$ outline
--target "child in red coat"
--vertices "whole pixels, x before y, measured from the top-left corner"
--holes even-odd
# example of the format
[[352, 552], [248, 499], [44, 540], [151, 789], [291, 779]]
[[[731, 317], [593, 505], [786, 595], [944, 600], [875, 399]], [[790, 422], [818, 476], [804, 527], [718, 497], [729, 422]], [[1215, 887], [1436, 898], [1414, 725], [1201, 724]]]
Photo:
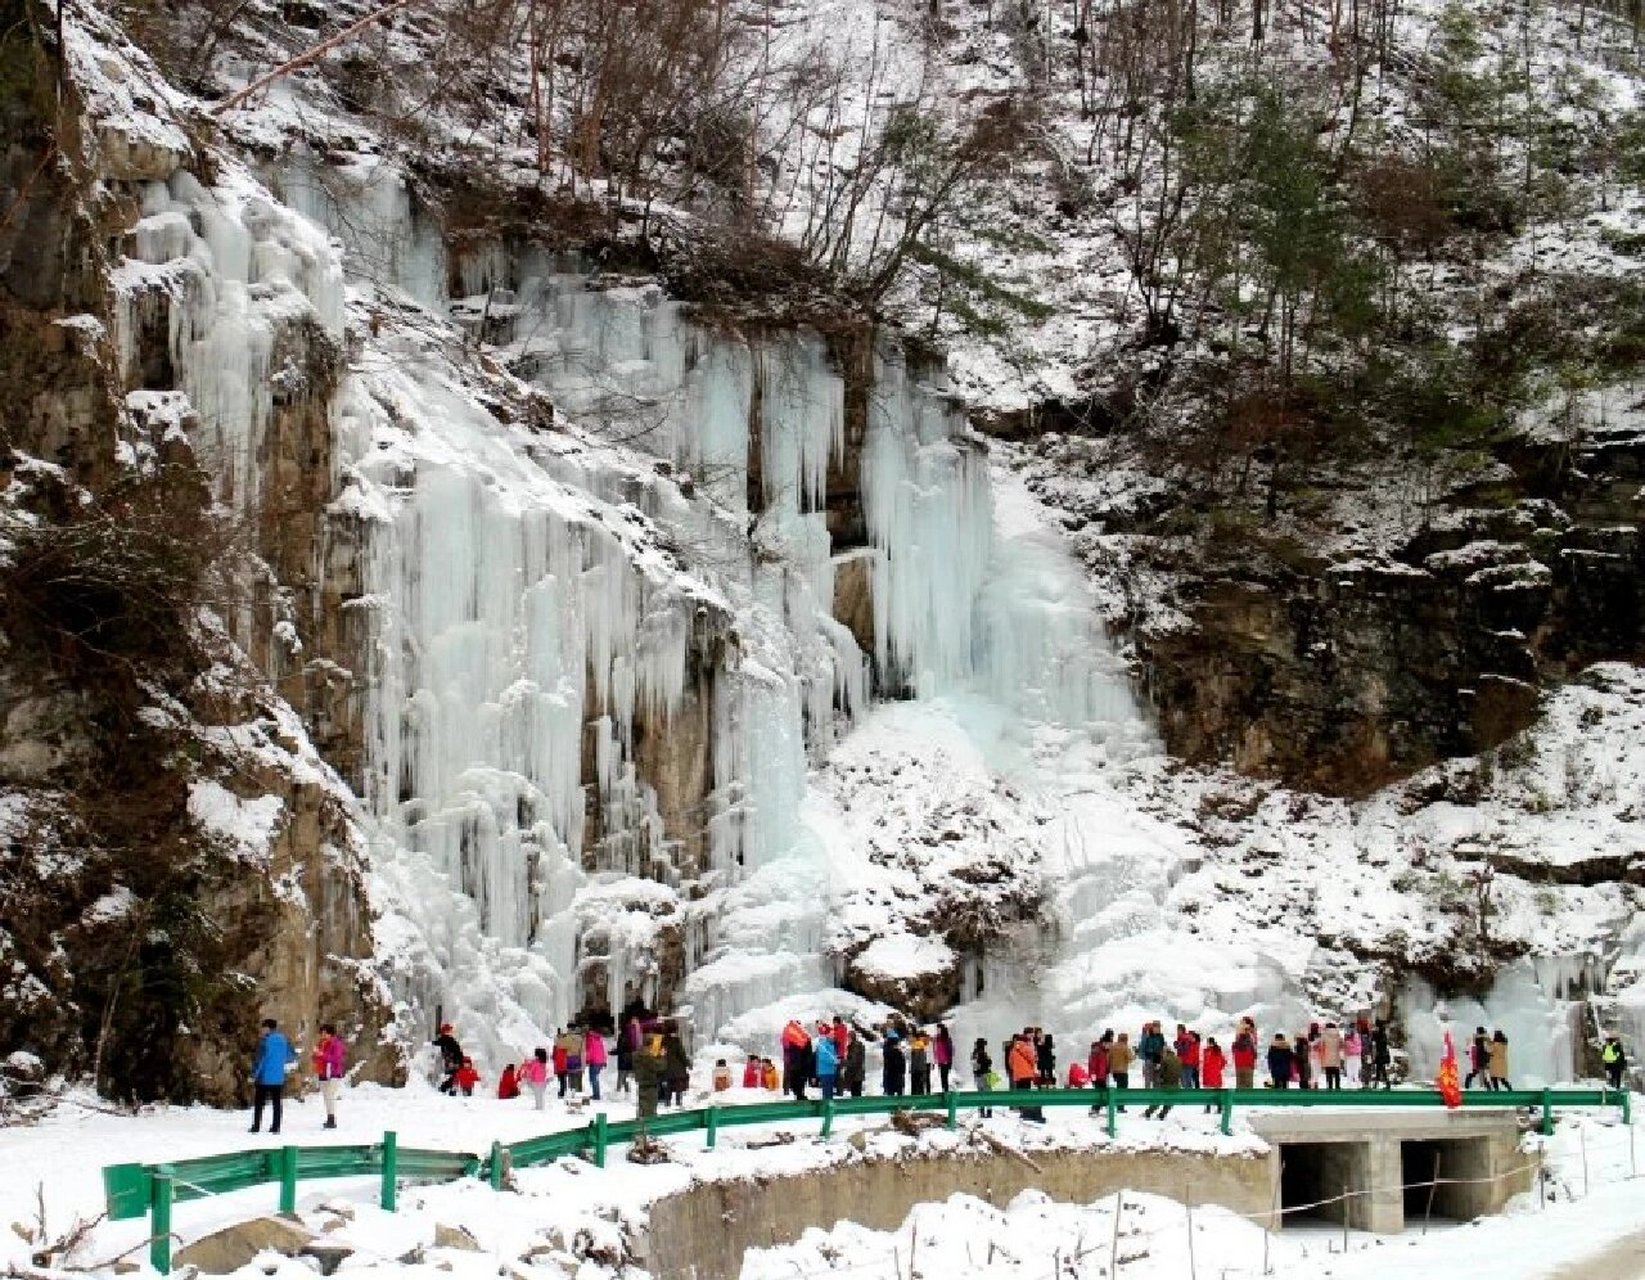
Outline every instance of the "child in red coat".
[[454, 1078], [454, 1083], [463, 1096], [472, 1096], [474, 1089], [480, 1080], [479, 1074], [473, 1065], [471, 1058], [465, 1057]]

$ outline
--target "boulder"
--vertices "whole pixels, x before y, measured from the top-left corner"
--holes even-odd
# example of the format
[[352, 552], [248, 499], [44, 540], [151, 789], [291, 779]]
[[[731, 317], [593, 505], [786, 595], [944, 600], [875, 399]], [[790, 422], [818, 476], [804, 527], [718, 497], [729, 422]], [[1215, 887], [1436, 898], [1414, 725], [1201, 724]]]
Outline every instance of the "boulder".
[[458, 1226], [454, 1227], [437, 1223], [434, 1229], [434, 1248], [448, 1248], [476, 1252], [480, 1251], [480, 1245], [473, 1235], [465, 1228]]
[[222, 1228], [189, 1244], [175, 1254], [174, 1267], [179, 1270], [191, 1266], [208, 1275], [227, 1275], [245, 1266], [266, 1250], [289, 1256], [295, 1256], [308, 1250], [315, 1238], [307, 1228], [291, 1220], [277, 1217], [261, 1217]]

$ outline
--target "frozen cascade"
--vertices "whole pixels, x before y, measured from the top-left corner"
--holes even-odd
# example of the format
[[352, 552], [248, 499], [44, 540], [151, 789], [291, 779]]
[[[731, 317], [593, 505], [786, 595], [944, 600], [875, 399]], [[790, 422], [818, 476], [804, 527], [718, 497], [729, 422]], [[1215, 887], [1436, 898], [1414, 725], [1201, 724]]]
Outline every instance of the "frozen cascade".
[[[700, 1033], [809, 992], [839, 1007], [825, 948], [832, 848], [804, 819], [808, 771], [868, 701], [868, 659], [833, 614], [834, 556], [824, 511], [831, 470], [845, 450], [845, 383], [822, 337], [804, 332], [741, 337], [703, 329], [652, 285], [600, 288], [553, 256], [481, 250], [453, 263], [389, 168], [325, 171], [295, 163], [277, 176], [282, 192], [335, 238], [236, 174], [208, 192], [183, 175], [150, 192], [122, 284], [133, 333], [156, 292], [170, 299], [171, 355], [201, 419], [198, 441], [232, 501], [253, 504], [270, 362], [306, 321], [341, 339], [344, 267], [362, 305], [446, 309], [547, 390], [589, 438], [500, 423], [467, 386], [444, 323], [384, 326], [354, 358], [333, 404], [335, 491], [328, 536], [358, 549], [367, 650], [362, 798], [373, 832], [384, 946], [413, 1005], [446, 1004], [512, 1051], [591, 1000], [614, 1007], [679, 965]], [[1071, 753], [1100, 762], [1149, 739], [1061, 547], [996, 515], [987, 460], [957, 411], [888, 345], [873, 352], [860, 486], [873, 573], [875, 664], [889, 686], [973, 706], [1002, 767], [1046, 782]], [[717, 662], [707, 696], [713, 792], [697, 855], [684, 847], [641, 768], [637, 725], [671, 725], [700, 694], [693, 666]]]

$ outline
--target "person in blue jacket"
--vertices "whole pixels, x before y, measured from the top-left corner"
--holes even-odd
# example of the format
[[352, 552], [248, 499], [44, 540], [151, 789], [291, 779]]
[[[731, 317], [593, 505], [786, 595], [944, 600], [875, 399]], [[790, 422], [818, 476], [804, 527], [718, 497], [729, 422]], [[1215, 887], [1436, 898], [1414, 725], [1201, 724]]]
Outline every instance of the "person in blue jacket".
[[832, 1035], [819, 1035], [815, 1040], [815, 1069], [822, 1097], [826, 1100], [835, 1097], [839, 1066], [839, 1057], [837, 1047]]
[[265, 1103], [271, 1104], [271, 1134], [279, 1134], [281, 1125], [283, 1088], [288, 1067], [296, 1061], [296, 1054], [288, 1038], [278, 1030], [276, 1019], [268, 1018], [262, 1021], [262, 1032], [252, 1066], [252, 1081], [254, 1088], [254, 1107], [252, 1133], [259, 1133]]

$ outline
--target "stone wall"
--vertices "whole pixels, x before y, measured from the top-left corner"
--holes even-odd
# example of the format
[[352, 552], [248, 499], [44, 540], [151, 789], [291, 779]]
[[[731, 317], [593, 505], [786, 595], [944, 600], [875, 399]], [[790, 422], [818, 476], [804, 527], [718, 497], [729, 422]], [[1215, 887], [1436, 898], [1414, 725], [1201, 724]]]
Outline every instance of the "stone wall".
[[1084, 1204], [1122, 1190], [1148, 1192], [1180, 1199], [1190, 1190], [1195, 1203], [1214, 1203], [1247, 1215], [1265, 1215], [1272, 1204], [1271, 1170], [1267, 1157], [1212, 1156], [1163, 1151], [1124, 1152], [1035, 1151], [1032, 1164], [1010, 1155], [941, 1155], [855, 1162], [824, 1172], [749, 1181], [706, 1182], [652, 1204], [641, 1264], [660, 1280], [721, 1280], [738, 1275], [746, 1250], [794, 1242], [809, 1227], [828, 1229], [846, 1220], [879, 1230], [895, 1230], [915, 1206], [965, 1193], [1002, 1207], [1023, 1190], [1038, 1189], [1057, 1201]]

